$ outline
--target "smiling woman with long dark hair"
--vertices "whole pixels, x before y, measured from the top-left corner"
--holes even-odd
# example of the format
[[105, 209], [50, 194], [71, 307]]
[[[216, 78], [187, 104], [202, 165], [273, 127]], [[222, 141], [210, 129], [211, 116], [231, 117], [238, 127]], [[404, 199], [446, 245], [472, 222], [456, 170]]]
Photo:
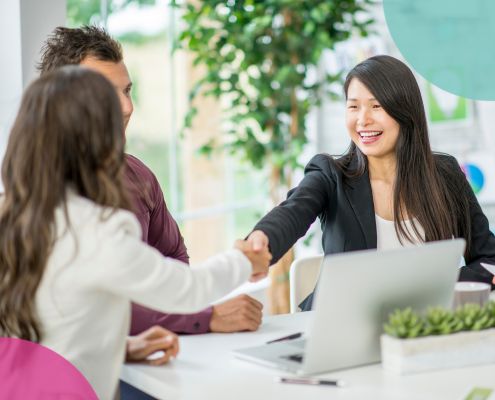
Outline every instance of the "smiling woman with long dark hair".
[[[81, 67], [64, 67], [42, 76], [26, 90], [12, 130], [2, 168], [5, 194], [0, 204], [0, 336], [21, 338], [40, 343], [52, 349], [73, 363], [89, 381], [100, 398], [111, 399], [114, 395], [124, 354], [129, 325], [131, 300], [157, 310], [184, 313], [198, 311], [230, 291], [253, 275], [266, 273], [270, 257], [268, 252], [257, 256], [244, 241], [237, 241], [236, 248], [209, 259], [199, 268], [190, 269], [182, 262], [165, 258], [156, 250], [142, 243], [139, 222], [130, 210], [122, 179], [124, 160], [124, 130], [122, 113], [115, 89], [102, 75]], [[177, 354], [178, 347], [166, 345], [166, 359]]]
[[[344, 85], [346, 100], [346, 125], [352, 143], [346, 153], [340, 159], [324, 154], [316, 155], [305, 168], [305, 176], [299, 185], [288, 193], [288, 199], [268, 213], [254, 228], [248, 239], [255, 249], [270, 248], [274, 263], [305, 233], [316, 218], [320, 218], [323, 235], [322, 241], [325, 254], [367, 249], [386, 249], [457, 237], [466, 239], [465, 265], [460, 272], [460, 279], [480, 281], [494, 284], [494, 277], [480, 266], [480, 261], [495, 264], [495, 238], [489, 229], [488, 222], [456, 160], [449, 155], [431, 152], [426, 118], [420, 90], [412, 72], [404, 63], [390, 56], [376, 56], [363, 61], [350, 71]], [[300, 305], [303, 310], [312, 309], [312, 294]]]

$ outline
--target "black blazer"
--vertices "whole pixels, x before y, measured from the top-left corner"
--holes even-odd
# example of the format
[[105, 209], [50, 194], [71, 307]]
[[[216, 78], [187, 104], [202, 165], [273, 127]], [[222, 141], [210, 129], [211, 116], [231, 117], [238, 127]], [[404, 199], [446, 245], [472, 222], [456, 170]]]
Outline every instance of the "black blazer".
[[[322, 242], [324, 253], [328, 254], [376, 248], [377, 242], [375, 216], [371, 187], [368, 172], [356, 178], [347, 178], [331, 156], [319, 153], [306, 165], [304, 177], [300, 184], [289, 192], [287, 199], [267, 214], [253, 229], [263, 231], [269, 238], [270, 249], [273, 256], [272, 263], [278, 261], [307, 231], [316, 218], [320, 219], [322, 231]], [[454, 157], [443, 154], [435, 154], [435, 161], [442, 167], [439, 171], [450, 171], [444, 178], [455, 180], [459, 195], [468, 197], [470, 205], [471, 225], [471, 242], [467, 244], [469, 251], [466, 266], [461, 268], [459, 280], [479, 281], [491, 284], [493, 276], [481, 266], [480, 262], [495, 264], [495, 236], [490, 232], [488, 222], [469, 184]], [[300, 304], [304, 311], [312, 309], [313, 292]], [[351, 162], [350, 168], [356, 162], [354, 158]]]

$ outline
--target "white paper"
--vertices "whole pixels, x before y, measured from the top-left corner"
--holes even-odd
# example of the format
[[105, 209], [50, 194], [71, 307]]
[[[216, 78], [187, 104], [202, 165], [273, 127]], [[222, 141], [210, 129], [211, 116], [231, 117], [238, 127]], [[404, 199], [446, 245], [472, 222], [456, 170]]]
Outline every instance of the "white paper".
[[481, 263], [482, 266], [488, 271], [492, 274], [495, 275], [495, 265], [485, 264], [487, 263]]

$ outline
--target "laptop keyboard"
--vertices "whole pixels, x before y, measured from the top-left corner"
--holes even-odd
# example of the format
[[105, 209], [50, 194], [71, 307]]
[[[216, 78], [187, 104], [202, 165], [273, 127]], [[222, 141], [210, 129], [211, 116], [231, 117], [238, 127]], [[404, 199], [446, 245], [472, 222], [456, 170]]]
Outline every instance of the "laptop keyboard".
[[287, 359], [291, 361], [298, 362], [298, 363], [302, 363], [304, 358], [304, 354], [302, 353], [297, 353], [299, 354], [294, 354], [285, 356], [281, 356], [282, 358]]

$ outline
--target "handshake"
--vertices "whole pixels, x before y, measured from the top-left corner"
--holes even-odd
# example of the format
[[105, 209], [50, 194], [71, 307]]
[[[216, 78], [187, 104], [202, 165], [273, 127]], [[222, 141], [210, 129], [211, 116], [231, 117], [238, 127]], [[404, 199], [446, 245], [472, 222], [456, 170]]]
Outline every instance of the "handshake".
[[272, 256], [269, 250], [268, 245], [269, 241], [267, 236], [261, 231], [258, 230], [251, 233], [246, 240], [237, 240], [234, 245], [235, 248], [243, 252], [244, 255], [248, 258], [252, 265], [252, 274], [250, 280], [251, 282], [255, 282], [267, 276], [270, 263]]

